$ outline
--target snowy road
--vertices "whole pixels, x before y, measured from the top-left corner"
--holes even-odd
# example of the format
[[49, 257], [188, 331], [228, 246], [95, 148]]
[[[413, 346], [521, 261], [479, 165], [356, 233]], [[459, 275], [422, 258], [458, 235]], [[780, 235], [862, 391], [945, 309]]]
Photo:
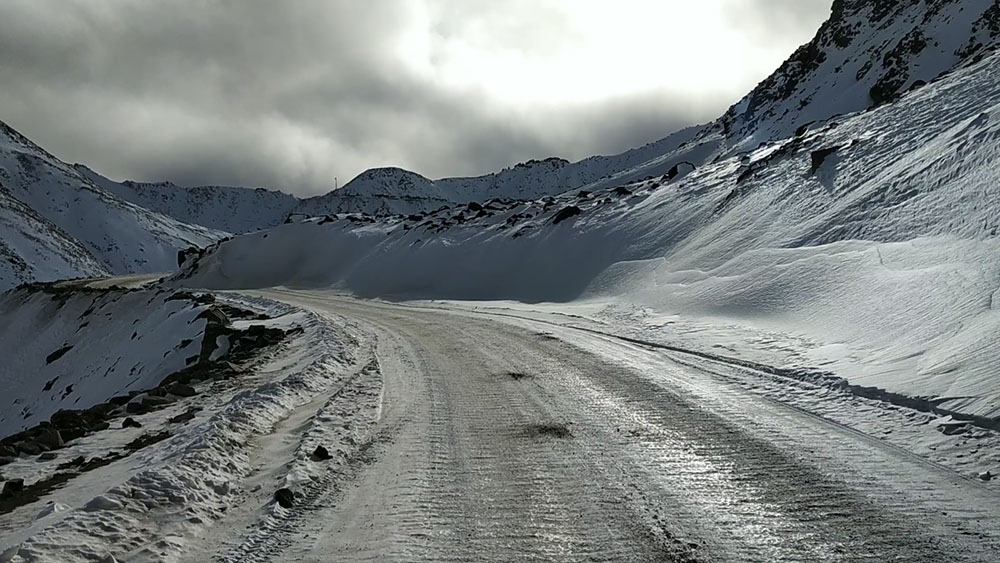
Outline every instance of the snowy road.
[[774, 561], [998, 561], [1000, 547], [1000, 496], [992, 489], [867, 436], [746, 391], [674, 360], [669, 354], [617, 339], [533, 320], [363, 302], [315, 292], [270, 291], [267, 296], [318, 311], [328, 311], [365, 323], [378, 335], [377, 355], [385, 385], [381, 419], [346, 482], [309, 499], [294, 523], [256, 537], [248, 559], [264, 561]]

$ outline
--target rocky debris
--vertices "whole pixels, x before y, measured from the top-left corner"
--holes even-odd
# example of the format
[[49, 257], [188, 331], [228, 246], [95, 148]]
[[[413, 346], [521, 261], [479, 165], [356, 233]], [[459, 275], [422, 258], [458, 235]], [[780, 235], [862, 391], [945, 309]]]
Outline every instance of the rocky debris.
[[666, 175], [668, 180], [672, 180], [681, 175], [689, 173], [695, 170], [696, 166], [690, 162], [685, 161], [676, 164], [669, 169]]
[[482, 211], [484, 207], [480, 204], [476, 202], [471, 202], [467, 205], [467, 210], [475, 212]]
[[0, 492], [0, 498], [8, 498], [24, 490], [24, 480], [19, 478], [17, 479], [12, 479], [4, 482], [2, 492]]
[[172, 434], [168, 430], [164, 430], [154, 434], [148, 433], [143, 435], [126, 445], [125, 448], [128, 452], [134, 452], [169, 438]]
[[987, 472], [980, 473], [978, 476], [979, 479], [985, 482], [989, 482], [990, 481], [995, 477], [990, 471], [985, 471]]
[[553, 224], [558, 224], [563, 221], [570, 218], [581, 214], [582, 212], [580, 208], [574, 205], [572, 205], [563, 208], [554, 215], [552, 220]]
[[178, 267], [184, 267], [187, 261], [192, 258], [199, 258], [205, 253], [205, 248], [195, 247], [192, 246], [178, 251], [177, 259]]
[[84, 466], [87, 462], [85, 456], [79, 456], [66, 462], [61, 463], [57, 467], [58, 470], [64, 470]]
[[131, 417], [128, 417], [123, 420], [122, 425], [121, 425], [123, 429], [130, 428], [141, 428], [143, 425]]
[[58, 456], [58, 454], [50, 451], [51, 452], [44, 452], [38, 457], [36, 461], [42, 462], [55, 460]]
[[179, 424], [188, 422], [192, 420], [196, 417], [197, 413], [202, 409], [198, 408], [190, 408], [190, 409], [171, 418], [168, 421], [169, 424]]
[[317, 446], [312, 454], [312, 459], [319, 461], [324, 461], [332, 459], [332, 456], [329, 452], [324, 446], [320, 445], [321, 446]]
[[581, 190], [577, 195], [577, 199], [588, 199], [591, 194], [591, 192], [585, 190]]
[[614, 188], [613, 193], [619, 196], [627, 196], [632, 195], [633, 192], [622, 186]]
[[274, 497], [279, 506], [286, 509], [291, 509], [294, 505], [295, 496], [294, 492], [287, 488], [282, 488], [275, 491]]

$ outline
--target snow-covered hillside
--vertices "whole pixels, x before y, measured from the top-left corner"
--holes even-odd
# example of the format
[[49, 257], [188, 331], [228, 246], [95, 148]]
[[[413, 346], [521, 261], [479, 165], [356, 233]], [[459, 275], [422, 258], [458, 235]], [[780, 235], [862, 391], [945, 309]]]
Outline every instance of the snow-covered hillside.
[[168, 271], [176, 267], [177, 251], [193, 245], [203, 246], [222, 237], [224, 233], [202, 227], [186, 224], [115, 197], [5, 124], [0, 121], [0, 226], [3, 230], [0, 245], [3, 261], [0, 267], [0, 288], [6, 288], [28, 280], [45, 280], [116, 273], [136, 273]]
[[994, 0], [937, 0], [915, 1], [877, 0], [835, 0], [831, 18], [823, 25], [813, 40], [799, 49], [772, 75], [726, 113], [722, 120], [727, 136], [736, 148], [753, 149], [758, 143], [791, 136], [797, 128], [841, 114], [862, 110], [893, 101], [906, 92], [930, 82], [960, 64], [980, 59], [995, 47], [1000, 33], [1000, 9]]
[[1000, 36], [1000, 7], [991, 0], [932, 0], [928, 2], [900, 2], [880, 0], [836, 0], [829, 18], [812, 41], [798, 49], [784, 64], [715, 122], [681, 131], [656, 142], [612, 156], [596, 156], [572, 163], [560, 158], [533, 160], [484, 176], [432, 180], [410, 171], [392, 167], [367, 170], [343, 187], [322, 196], [301, 200], [273, 191], [223, 187], [180, 188], [168, 182], [155, 184], [111, 181], [83, 168], [85, 174], [123, 199], [183, 221], [238, 234], [279, 225], [289, 214], [326, 215], [341, 213], [362, 213], [372, 215], [405, 215], [433, 211], [444, 205], [484, 202], [492, 198], [529, 200], [574, 189], [599, 189], [668, 173], [682, 162], [698, 167], [716, 159], [756, 149], [760, 144], [790, 137], [800, 128], [819, 127], [831, 117], [887, 103], [961, 65], [979, 61], [995, 47]]
[[26, 287], [4, 293], [0, 302], [0, 315], [4, 320], [0, 329], [0, 343], [4, 360], [0, 366], [0, 381], [5, 391], [0, 401], [0, 439], [32, 427], [64, 409], [88, 409], [111, 398], [155, 387], [167, 376], [198, 361], [209, 320], [209, 304], [197, 302], [193, 296], [160, 290], [87, 290], [82, 288], [49, 286]]
[[[1000, 335], [995, 296], [1000, 283], [1000, 203], [1000, 55], [993, 53], [891, 103], [836, 119], [744, 153], [719, 156], [686, 173], [526, 202], [495, 202], [483, 208], [459, 206], [428, 215], [366, 222], [342, 217], [291, 224], [221, 244], [182, 274], [179, 283], [206, 287], [335, 286], [365, 296], [558, 301], [591, 297], [657, 318], [720, 318], [756, 334], [763, 330], [786, 336], [800, 366], [826, 369], [855, 383], [933, 399], [938, 406], [986, 417], [1000, 417], [1000, 393], [993, 368], [1000, 359], [994, 343]], [[944, 6], [967, 20], [975, 5], [962, 2]], [[669, 339], [669, 329], [650, 332]], [[771, 361], [789, 361], [777, 351]]]
[[[433, 211], [445, 206], [494, 199], [530, 199], [556, 194], [585, 185], [602, 185], [650, 174], [662, 174], [680, 162], [693, 160], [702, 163], [721, 143], [721, 135], [712, 134], [709, 127], [696, 127], [683, 130], [656, 142], [613, 156], [594, 156], [572, 164], [558, 157], [530, 161], [484, 176], [433, 180], [400, 168], [380, 168], [367, 170], [339, 189], [324, 195], [302, 199], [278, 191], [222, 186], [181, 187], [169, 182], [149, 183], [111, 180], [80, 164], [75, 165], [76, 170], [96, 184], [123, 199], [181, 221], [233, 233], [247, 233], [281, 224], [291, 215], [319, 216], [346, 213], [360, 213], [373, 216], [406, 215]], [[699, 145], [686, 146], [696, 134], [703, 134]]]
[[182, 187], [170, 182], [148, 183], [128, 181], [118, 182], [105, 177], [81, 164], [75, 164], [75, 169], [99, 186], [125, 200], [183, 222], [231, 233], [251, 232], [281, 224], [300, 202], [298, 198], [282, 192], [260, 188], [255, 189], [239, 187], [216, 186]]

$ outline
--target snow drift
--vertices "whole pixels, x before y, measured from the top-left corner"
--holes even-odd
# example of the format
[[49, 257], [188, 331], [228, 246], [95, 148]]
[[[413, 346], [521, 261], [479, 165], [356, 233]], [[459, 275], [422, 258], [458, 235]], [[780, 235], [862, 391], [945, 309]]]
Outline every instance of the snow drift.
[[346, 215], [286, 225], [219, 244], [177, 278], [184, 285], [226, 288], [270, 286], [335, 287], [364, 296], [565, 301], [582, 298], [613, 299], [662, 311], [727, 318], [807, 336], [828, 352], [839, 346], [834, 367], [853, 380], [931, 399], [982, 416], [1000, 416], [1000, 393], [988, 366], [996, 363], [994, 294], [1000, 286], [1000, 263], [997, 259], [1000, 167], [1000, 59], [994, 54], [877, 108], [816, 124], [792, 136], [729, 155], [721, 154], [683, 174], [666, 174], [638, 182], [523, 202], [495, 201], [485, 206], [458, 206], [428, 214], [372, 220]]

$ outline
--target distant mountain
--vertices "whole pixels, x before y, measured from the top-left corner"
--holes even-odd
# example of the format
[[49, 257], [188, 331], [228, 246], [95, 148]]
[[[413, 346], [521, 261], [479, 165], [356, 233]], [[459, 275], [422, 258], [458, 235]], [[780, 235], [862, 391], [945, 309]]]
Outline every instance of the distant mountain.
[[[684, 130], [654, 143], [613, 156], [594, 156], [575, 163], [555, 157], [521, 163], [498, 172], [476, 177], [466, 177], [431, 180], [417, 173], [394, 167], [378, 168], [365, 171], [339, 189], [320, 196], [302, 199], [280, 192], [263, 189], [217, 186], [182, 187], [169, 182], [147, 183], [130, 181], [118, 182], [105, 177], [81, 164], [74, 165], [77, 171], [97, 185], [125, 200], [184, 222], [232, 233], [251, 232], [281, 224], [291, 214], [317, 216], [344, 213], [357, 213], [378, 216], [401, 215], [433, 211], [441, 207], [496, 198], [526, 200], [557, 194], [589, 184], [619, 181], [622, 175], [648, 173], [653, 166], [662, 173], [679, 161], [691, 157], [683, 150], [675, 159], [665, 158], [704, 129], [699, 127]], [[694, 148], [701, 153], [709, 152], [702, 146]]]
[[715, 122], [681, 131], [653, 143], [612, 156], [596, 156], [573, 163], [559, 158], [536, 159], [488, 175], [434, 180], [400, 168], [378, 168], [365, 171], [338, 190], [303, 200], [275, 192], [225, 187], [180, 188], [172, 184], [115, 183], [86, 171], [87, 175], [122, 198], [185, 222], [236, 233], [248, 232], [277, 225], [289, 214], [322, 215], [342, 213], [359, 213], [382, 216], [430, 212], [442, 206], [486, 201], [492, 198], [530, 200], [578, 189], [592, 190], [669, 173], [677, 164], [686, 162], [697, 167], [720, 158], [750, 151], [765, 143], [793, 136], [798, 130], [843, 114], [860, 111], [888, 102], [960, 66], [977, 61], [996, 47], [1000, 33], [1000, 7], [994, 0], [838, 0], [833, 3], [831, 16], [811, 41], [798, 49], [785, 63]]
[[199, 226], [186, 224], [123, 200], [98, 186], [71, 166], [59, 160], [4, 123], [0, 122], [0, 290], [24, 281], [100, 275], [169, 271], [177, 267], [177, 250], [193, 245], [205, 246], [226, 234]]

